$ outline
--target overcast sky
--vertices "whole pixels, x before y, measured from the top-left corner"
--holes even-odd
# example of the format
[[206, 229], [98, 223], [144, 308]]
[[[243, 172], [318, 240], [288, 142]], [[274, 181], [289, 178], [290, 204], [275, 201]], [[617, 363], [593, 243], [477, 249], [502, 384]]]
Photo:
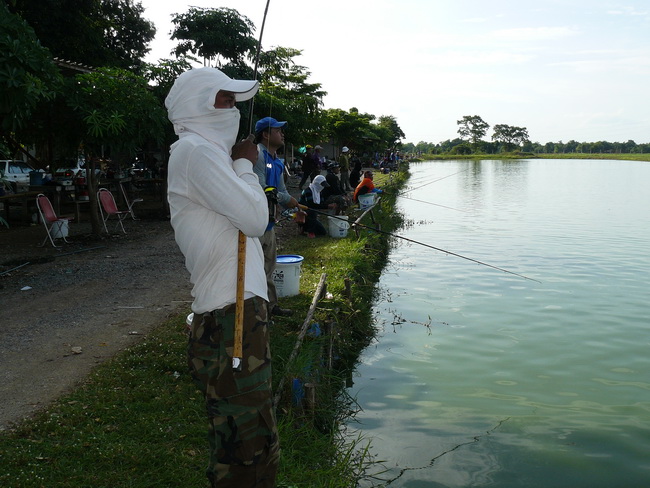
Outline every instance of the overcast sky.
[[[438, 142], [457, 137], [457, 121], [465, 115], [478, 115], [490, 125], [504, 124], [528, 128], [530, 139], [541, 143], [574, 140], [591, 142], [600, 140], [650, 143], [650, 0], [271, 0], [262, 43], [265, 50], [279, 45], [304, 51], [295, 61], [312, 72], [309, 81], [321, 83], [325, 91], [324, 108], [358, 108], [360, 112], [394, 116], [406, 135], [404, 142]], [[236, 8], [256, 25], [258, 38], [267, 0], [173, 0], [140, 0], [145, 9], [144, 17], [155, 23], [158, 32], [147, 61], [169, 58], [175, 43], [170, 41], [171, 14], [186, 12], [189, 6]]]

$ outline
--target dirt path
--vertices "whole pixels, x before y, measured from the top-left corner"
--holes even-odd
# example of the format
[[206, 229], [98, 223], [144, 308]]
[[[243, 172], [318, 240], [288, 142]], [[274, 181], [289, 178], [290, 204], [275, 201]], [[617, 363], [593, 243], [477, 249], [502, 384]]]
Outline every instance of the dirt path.
[[[83, 380], [94, 366], [141, 339], [146, 333], [172, 315], [189, 309], [191, 299], [188, 275], [167, 220], [126, 221], [127, 235], [120, 234], [100, 240], [90, 239], [88, 224], [72, 224], [70, 230], [72, 243], [57, 251], [50, 247], [38, 248], [45, 234], [44, 228], [34, 226], [0, 231], [0, 430], [44, 407]], [[6, 274], [1, 274], [26, 262], [32, 263]]]

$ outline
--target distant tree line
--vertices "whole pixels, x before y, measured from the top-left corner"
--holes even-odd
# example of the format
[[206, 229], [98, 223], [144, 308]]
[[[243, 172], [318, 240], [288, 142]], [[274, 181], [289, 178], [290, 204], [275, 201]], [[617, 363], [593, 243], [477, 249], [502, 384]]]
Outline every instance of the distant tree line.
[[632, 139], [625, 142], [610, 142], [606, 141], [588, 142], [580, 142], [573, 140], [566, 142], [548, 142], [544, 144], [530, 141], [527, 128], [512, 126], [505, 124], [498, 124], [493, 127], [493, 134], [490, 141], [483, 140], [490, 126], [478, 115], [468, 115], [457, 121], [459, 137], [452, 140], [447, 140], [436, 144], [422, 141], [416, 144], [406, 143], [402, 145], [402, 150], [406, 153], [435, 154], [454, 154], [463, 155], [480, 153], [485, 154], [494, 154], [517, 151], [536, 154], [560, 154], [571, 153], [594, 154], [650, 153], [650, 143], [636, 144]]

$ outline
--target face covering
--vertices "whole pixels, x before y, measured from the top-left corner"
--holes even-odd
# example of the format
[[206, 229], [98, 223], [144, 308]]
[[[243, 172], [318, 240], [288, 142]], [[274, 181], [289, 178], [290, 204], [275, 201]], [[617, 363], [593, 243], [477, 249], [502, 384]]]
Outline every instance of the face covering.
[[232, 148], [236, 141], [237, 135], [239, 128], [240, 114], [238, 108], [219, 109], [213, 108], [212, 112], [188, 119], [174, 121], [174, 127], [175, 133], [181, 138], [193, 133], [198, 135], [218, 146], [227, 153], [230, 154]]
[[315, 204], [320, 204], [321, 200], [321, 196], [320, 194], [324, 187], [322, 184], [326, 180], [324, 176], [320, 175], [317, 175], [309, 186], [312, 192], [312, 197]]

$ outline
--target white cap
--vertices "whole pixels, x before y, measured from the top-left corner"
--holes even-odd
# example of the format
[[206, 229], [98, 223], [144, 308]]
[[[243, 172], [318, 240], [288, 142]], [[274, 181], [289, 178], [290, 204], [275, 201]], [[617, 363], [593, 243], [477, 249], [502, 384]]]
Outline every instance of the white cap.
[[341, 150], [344, 154], [345, 153], [349, 151], [349, 148], [346, 146], [343, 146]]

